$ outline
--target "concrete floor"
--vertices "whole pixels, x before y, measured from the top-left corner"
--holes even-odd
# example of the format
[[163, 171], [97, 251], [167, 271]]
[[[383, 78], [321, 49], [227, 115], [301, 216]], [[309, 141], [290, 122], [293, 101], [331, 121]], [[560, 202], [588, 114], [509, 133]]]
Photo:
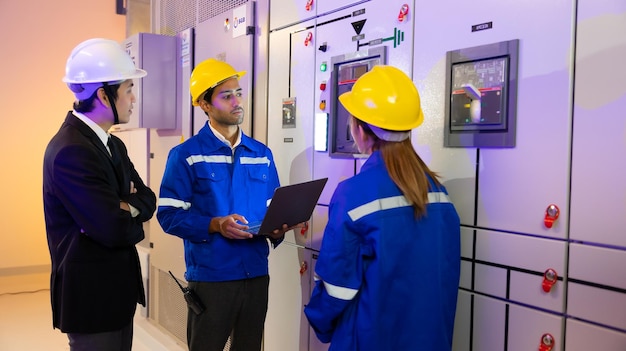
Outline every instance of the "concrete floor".
[[[25, 274], [27, 275], [0, 276], [0, 351], [29, 351], [33, 350], [62, 351], [69, 350], [67, 337], [57, 329], [53, 329], [50, 305], [49, 282], [49, 274]], [[142, 317], [138, 309], [135, 319], [133, 347], [133, 351], [187, 351], [186, 345], [182, 345], [150, 322], [148, 318]]]

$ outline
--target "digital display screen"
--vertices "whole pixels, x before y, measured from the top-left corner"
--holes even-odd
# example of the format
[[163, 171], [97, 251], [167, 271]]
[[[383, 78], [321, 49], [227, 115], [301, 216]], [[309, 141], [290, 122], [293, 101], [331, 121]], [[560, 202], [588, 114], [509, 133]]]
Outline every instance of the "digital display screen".
[[[342, 64], [338, 65], [338, 85], [344, 84], [353, 83], [361, 76], [370, 70], [374, 60], [370, 60], [363, 62], [361, 61], [357, 62]], [[374, 64], [378, 64], [376, 61]]]
[[469, 83], [480, 89], [485, 89], [492, 88], [501, 89], [506, 81], [507, 63], [507, 57], [500, 57], [461, 63], [452, 64], [452, 91], [462, 90], [462, 85]]
[[[506, 87], [508, 67], [508, 56], [452, 64], [451, 80], [451, 88], [450, 119], [452, 129], [464, 129], [469, 126], [481, 126], [495, 128], [505, 128], [506, 98]], [[470, 110], [472, 99], [463, 87], [470, 85], [478, 90], [480, 94], [480, 102], [474, 102], [474, 108], [479, 109], [481, 115], [472, 114]]]

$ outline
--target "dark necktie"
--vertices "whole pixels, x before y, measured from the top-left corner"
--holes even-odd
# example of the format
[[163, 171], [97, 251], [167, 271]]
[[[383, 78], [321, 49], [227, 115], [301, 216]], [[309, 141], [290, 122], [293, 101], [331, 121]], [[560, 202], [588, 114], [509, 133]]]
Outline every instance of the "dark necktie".
[[129, 194], [130, 191], [129, 186], [129, 181], [126, 177], [126, 172], [125, 174], [124, 168], [121, 161], [121, 157], [119, 151], [111, 137], [108, 138], [107, 145], [109, 148], [116, 175], [117, 176], [121, 192], [123, 194]]
[[120, 157], [117, 149], [114, 142], [113, 142], [111, 137], [109, 137], [107, 143], [107, 145], [111, 154], [111, 157], [115, 166], [117, 167], [119, 165]]

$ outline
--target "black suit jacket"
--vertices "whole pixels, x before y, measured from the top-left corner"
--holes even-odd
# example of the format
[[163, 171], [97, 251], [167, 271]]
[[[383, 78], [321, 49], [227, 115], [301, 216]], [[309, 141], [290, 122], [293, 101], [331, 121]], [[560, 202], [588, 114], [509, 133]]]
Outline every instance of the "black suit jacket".
[[[54, 327], [64, 332], [89, 333], [117, 330], [132, 322], [137, 303], [145, 304], [145, 297], [137, 251], [135, 245], [144, 238], [143, 223], [152, 217], [156, 208], [156, 197], [153, 191], [144, 184], [127, 155], [127, 149], [119, 138], [111, 136], [120, 155], [120, 163], [115, 167], [107, 150], [93, 130], [70, 112], [60, 129], [47, 146], [44, 157], [43, 184], [43, 200], [48, 244], [52, 262], [51, 285], [51, 297]], [[141, 212], [134, 219], [129, 212], [120, 208], [120, 201], [126, 201]], [[130, 180], [138, 191], [130, 195]]]

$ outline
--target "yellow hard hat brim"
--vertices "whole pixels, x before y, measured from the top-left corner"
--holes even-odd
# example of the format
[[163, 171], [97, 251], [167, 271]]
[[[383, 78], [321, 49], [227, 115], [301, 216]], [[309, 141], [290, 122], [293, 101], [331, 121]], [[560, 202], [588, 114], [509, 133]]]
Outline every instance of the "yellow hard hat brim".
[[244, 70], [245, 71], [240, 71], [236, 72], [236, 74], [227, 77], [218, 82], [212, 86], [211, 86], [206, 89], [199, 95], [197, 99], [192, 100], [192, 105], [195, 106], [199, 106], [199, 100], [206, 90], [213, 88], [218, 86], [224, 82], [232, 78], [242, 79], [241, 78], [248, 72]]

